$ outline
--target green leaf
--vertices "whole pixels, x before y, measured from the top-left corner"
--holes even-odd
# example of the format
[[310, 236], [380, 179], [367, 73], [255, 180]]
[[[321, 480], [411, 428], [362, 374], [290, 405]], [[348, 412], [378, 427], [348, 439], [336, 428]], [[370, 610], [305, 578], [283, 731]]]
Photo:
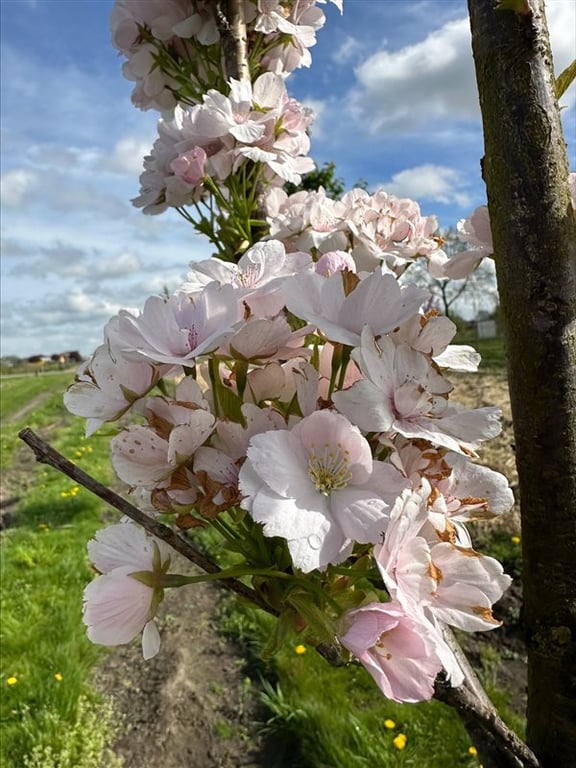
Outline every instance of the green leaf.
[[294, 631], [294, 625], [299, 615], [292, 607], [288, 606], [282, 611], [274, 625], [272, 632], [267, 641], [261, 653], [262, 660], [269, 660], [276, 654], [285, 643], [287, 639]]
[[225, 416], [244, 425], [244, 418], [241, 409], [242, 401], [234, 392], [224, 385], [220, 385], [218, 389], [218, 399]]
[[307, 632], [312, 634], [315, 643], [328, 642], [332, 642], [336, 633], [334, 625], [329, 616], [319, 607], [315, 605], [313, 596], [308, 592], [296, 588], [291, 591], [287, 598], [287, 603], [294, 607], [307, 623]]
[[576, 77], [576, 59], [563, 70], [563, 71], [555, 80], [555, 94], [557, 99], [560, 99], [568, 89]]
[[531, 15], [532, 13], [528, 0], [499, 0], [495, 9], [502, 11], [511, 11], [523, 15]]

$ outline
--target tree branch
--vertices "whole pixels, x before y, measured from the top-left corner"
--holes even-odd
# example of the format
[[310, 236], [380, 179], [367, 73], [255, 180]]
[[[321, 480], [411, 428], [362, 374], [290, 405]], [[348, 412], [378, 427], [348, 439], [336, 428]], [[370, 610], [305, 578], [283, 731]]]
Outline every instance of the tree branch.
[[[187, 538], [149, 516], [86, 473], [45, 442], [28, 427], [19, 433], [19, 437], [32, 449], [38, 462], [48, 465], [61, 472], [146, 529], [149, 533], [165, 542], [187, 559], [208, 573], [219, 573], [222, 569], [206, 556]], [[223, 587], [252, 603], [266, 612], [277, 615], [276, 611], [262, 599], [258, 593], [238, 580], [232, 578], [219, 580]]]
[[440, 677], [436, 679], [434, 698], [456, 709], [465, 725], [478, 750], [484, 768], [540, 768], [540, 764], [534, 754], [524, 743], [502, 720], [492, 705], [484, 706], [470, 688], [465, 685], [455, 688]]
[[244, 9], [244, 0], [220, 0], [217, 6], [217, 23], [220, 34], [223, 54], [225, 75], [228, 80], [232, 78], [246, 82], [251, 82], [247, 49], [247, 34]]

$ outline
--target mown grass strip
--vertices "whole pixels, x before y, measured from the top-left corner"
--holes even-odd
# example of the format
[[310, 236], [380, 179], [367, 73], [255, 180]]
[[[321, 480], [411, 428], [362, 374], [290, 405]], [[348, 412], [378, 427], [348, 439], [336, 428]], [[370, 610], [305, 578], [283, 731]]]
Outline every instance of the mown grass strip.
[[73, 371], [63, 371], [63, 372], [32, 375], [23, 375], [4, 377], [0, 380], [0, 420], [5, 421], [10, 418], [19, 410], [25, 406], [36, 397], [45, 393], [48, 395], [56, 391], [63, 392], [65, 388], [73, 379]]
[[[2, 693], [0, 704], [0, 764], [8, 768], [102, 768], [105, 764], [106, 742], [110, 740], [112, 715], [101, 699], [90, 690], [89, 679], [102, 651], [87, 641], [81, 619], [82, 590], [92, 575], [86, 555], [86, 542], [101, 524], [103, 504], [58, 473], [30, 462], [16, 436], [23, 423], [14, 423], [3, 429], [2, 456], [9, 466], [8, 483], [21, 497], [10, 528], [2, 532], [2, 590], [0, 632], [1, 647], [0, 682]], [[50, 439], [65, 455], [87, 467], [92, 474], [110, 479], [107, 441], [92, 440], [89, 446], [83, 441], [83, 422], [70, 418], [62, 406], [63, 379], [55, 376], [44, 378], [43, 387], [50, 386], [51, 397], [24, 422], [39, 431], [50, 429]], [[22, 401], [22, 390], [11, 385], [5, 390], [3, 381], [3, 399], [8, 400], [7, 410], [17, 411]], [[35, 397], [35, 387], [30, 387], [28, 396]], [[26, 461], [24, 470], [18, 466], [23, 457]]]

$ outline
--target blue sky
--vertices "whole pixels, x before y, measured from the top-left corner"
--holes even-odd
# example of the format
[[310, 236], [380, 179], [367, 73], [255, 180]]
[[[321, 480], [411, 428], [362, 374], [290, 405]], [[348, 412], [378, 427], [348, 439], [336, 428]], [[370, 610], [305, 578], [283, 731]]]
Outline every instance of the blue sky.
[[[149, 294], [177, 286], [184, 276], [189, 262], [210, 256], [210, 248], [176, 213], [150, 217], [133, 208], [129, 201], [138, 194], [141, 161], [155, 139], [157, 114], [136, 110], [130, 103], [131, 84], [122, 78], [119, 59], [109, 41], [108, 20], [112, 0], [1, 0], [2, 42], [2, 354], [30, 355], [78, 348], [86, 356], [101, 342], [104, 323], [121, 307], [140, 308]], [[313, 67], [297, 71], [288, 81], [288, 92], [315, 108], [318, 117], [313, 129], [312, 155], [319, 164], [332, 159], [349, 187], [361, 178], [388, 191], [418, 200], [425, 214], [436, 214], [442, 226], [453, 225], [485, 200], [479, 169], [482, 140], [464, 0], [345, 0], [343, 17], [333, 6], [323, 6], [328, 18], [312, 51]], [[576, 0], [547, 0], [556, 72], [561, 71], [576, 55]], [[576, 169], [576, 87], [565, 96], [563, 113], [572, 169]]]

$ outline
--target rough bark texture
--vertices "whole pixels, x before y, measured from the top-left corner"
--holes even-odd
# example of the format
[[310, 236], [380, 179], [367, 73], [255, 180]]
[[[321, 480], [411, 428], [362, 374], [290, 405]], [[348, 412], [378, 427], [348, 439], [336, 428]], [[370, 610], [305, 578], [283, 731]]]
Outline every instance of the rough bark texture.
[[217, 7], [217, 22], [221, 37], [221, 43], [223, 54], [224, 71], [228, 80], [232, 78], [250, 83], [250, 74], [247, 51], [247, 36], [243, 0], [219, 0]]
[[493, 0], [468, 0], [475, 62], [484, 127], [485, 151], [483, 170], [487, 190], [507, 348], [509, 381], [521, 498], [525, 615], [529, 660], [527, 741], [545, 768], [573, 768], [576, 764], [576, 218], [570, 203], [566, 149], [553, 88], [552, 62], [543, 0], [525, 0], [519, 12], [497, 10]]

